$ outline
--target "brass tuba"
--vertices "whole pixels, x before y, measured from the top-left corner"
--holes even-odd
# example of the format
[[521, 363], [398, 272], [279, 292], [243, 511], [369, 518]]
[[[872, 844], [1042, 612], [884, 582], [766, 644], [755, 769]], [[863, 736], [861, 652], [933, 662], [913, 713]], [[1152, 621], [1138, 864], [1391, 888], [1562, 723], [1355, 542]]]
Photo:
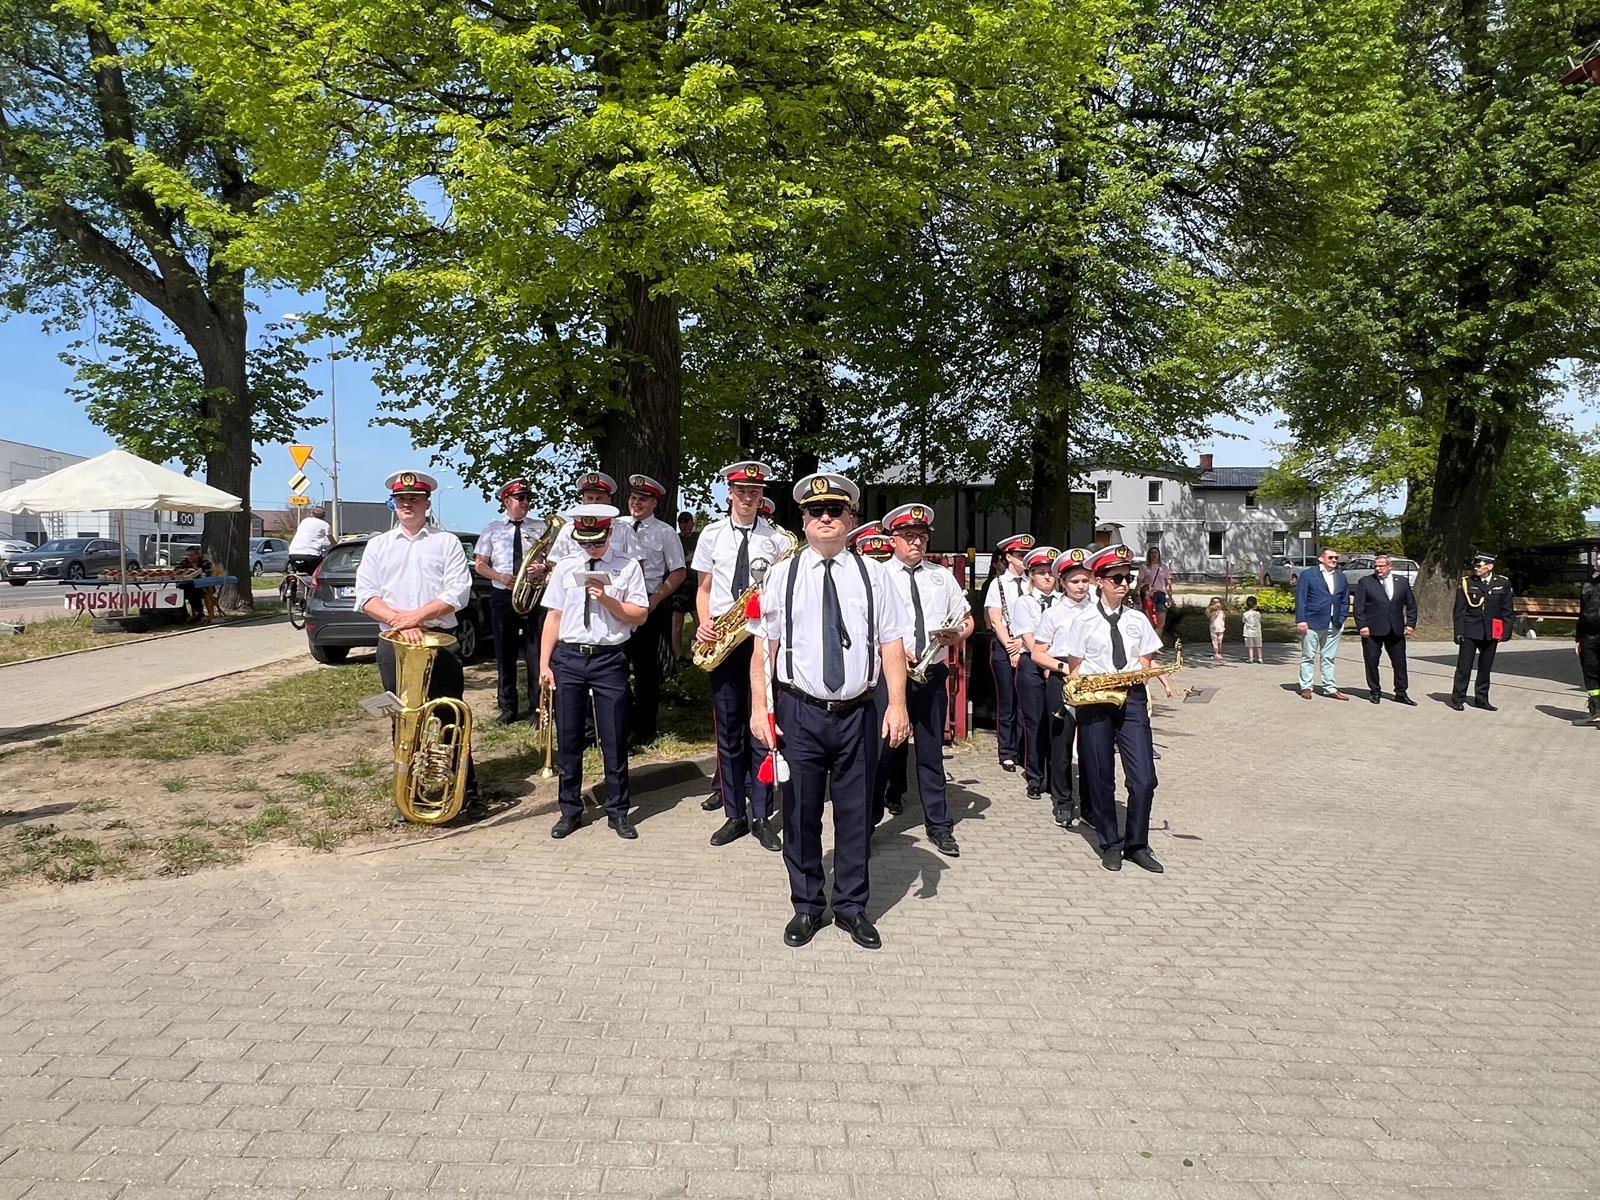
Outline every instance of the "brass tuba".
[[545, 529], [525, 551], [523, 561], [511, 589], [511, 602], [514, 612], [525, 617], [539, 604], [549, 579], [549, 570], [539, 571], [539, 567], [548, 565], [548, 554], [560, 529], [565, 523], [564, 518], [552, 512], [547, 519]]
[[393, 630], [380, 635], [394, 647], [397, 693], [403, 707], [396, 719], [394, 804], [405, 820], [424, 825], [440, 825], [458, 816], [465, 800], [473, 713], [463, 700], [446, 697], [425, 699], [436, 655], [448, 652], [457, 640], [450, 634], [427, 629], [422, 642], [413, 644]]
[[1106, 673], [1086, 675], [1076, 674], [1067, 676], [1062, 683], [1062, 697], [1066, 704], [1075, 707], [1106, 704], [1122, 707], [1126, 704], [1129, 689], [1148, 680], [1178, 672], [1182, 667], [1181, 641], [1176, 644], [1175, 661], [1171, 664]]
[[751, 582], [745, 590], [735, 597], [727, 609], [712, 622], [716, 640], [712, 642], [700, 641], [697, 636], [691, 651], [693, 665], [708, 673], [717, 666], [740, 644], [749, 637], [746, 612], [750, 599], [762, 589], [771, 567], [795, 553], [799, 547], [799, 537], [781, 527], [776, 530], [788, 539], [789, 545], [768, 563], [758, 559], [751, 563]]

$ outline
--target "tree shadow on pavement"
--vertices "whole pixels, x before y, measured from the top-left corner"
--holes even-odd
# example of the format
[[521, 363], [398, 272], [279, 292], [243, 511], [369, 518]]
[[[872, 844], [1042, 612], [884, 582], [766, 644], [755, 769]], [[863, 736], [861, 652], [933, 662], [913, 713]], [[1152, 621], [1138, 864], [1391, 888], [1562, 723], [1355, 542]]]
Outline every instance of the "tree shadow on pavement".
[[1535, 704], [1536, 711], [1557, 719], [1565, 721], [1576, 726], [1583, 726], [1591, 723], [1588, 712], [1584, 710], [1559, 708], [1553, 705]]
[[[1577, 687], [1582, 676], [1570, 639], [1555, 647], [1496, 653], [1492, 675], [1497, 680], [1503, 677], [1537, 678], [1554, 684], [1570, 684]], [[1413, 660], [1449, 668], [1453, 673], [1456, 663], [1455, 654], [1445, 655], [1419, 655]]]

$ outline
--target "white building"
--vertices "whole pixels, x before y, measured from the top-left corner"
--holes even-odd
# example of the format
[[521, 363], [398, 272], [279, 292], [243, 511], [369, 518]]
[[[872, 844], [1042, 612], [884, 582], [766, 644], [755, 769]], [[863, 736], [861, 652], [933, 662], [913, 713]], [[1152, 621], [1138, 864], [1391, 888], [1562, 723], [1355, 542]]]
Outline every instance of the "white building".
[[1084, 475], [1085, 486], [1094, 493], [1096, 542], [1125, 542], [1140, 558], [1150, 546], [1158, 546], [1176, 574], [1255, 575], [1272, 555], [1299, 550], [1303, 532], [1310, 529], [1310, 512], [1258, 498], [1255, 489], [1268, 475], [1268, 467], [1214, 467], [1212, 454], [1202, 454], [1197, 468], [1127, 470], [1091, 468]]
[[[34, 545], [56, 538], [94, 537], [116, 539], [118, 530], [117, 513], [104, 511], [83, 511], [37, 515], [0, 512], [0, 538], [19, 540]], [[85, 460], [86, 456], [0, 439], [0, 492]], [[156, 531], [156, 513], [130, 512], [124, 515], [125, 545], [137, 554], [145, 536]], [[175, 520], [181, 524], [195, 521], [194, 514], [163, 514], [163, 526], [168, 532], [173, 529]]]

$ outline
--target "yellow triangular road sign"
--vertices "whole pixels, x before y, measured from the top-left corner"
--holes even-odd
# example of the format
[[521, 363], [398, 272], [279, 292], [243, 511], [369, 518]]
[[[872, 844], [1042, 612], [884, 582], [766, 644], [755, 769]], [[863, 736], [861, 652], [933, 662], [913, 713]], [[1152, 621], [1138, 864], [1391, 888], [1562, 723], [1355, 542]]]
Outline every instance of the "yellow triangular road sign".
[[288, 449], [297, 469], [303, 469], [306, 463], [312, 455], [313, 449], [310, 445], [298, 444], [290, 444]]

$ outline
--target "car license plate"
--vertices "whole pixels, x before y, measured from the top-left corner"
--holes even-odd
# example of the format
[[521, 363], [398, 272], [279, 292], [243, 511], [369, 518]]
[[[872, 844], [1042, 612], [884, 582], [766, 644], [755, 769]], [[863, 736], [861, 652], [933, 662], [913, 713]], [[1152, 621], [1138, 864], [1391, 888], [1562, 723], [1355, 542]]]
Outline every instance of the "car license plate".
[[36, 564], [28, 563], [21, 563], [12, 567], [12, 574], [33, 574], [37, 568]]
[[355, 588], [351, 586], [349, 587], [335, 587], [334, 594], [336, 599], [353, 599], [355, 592]]

